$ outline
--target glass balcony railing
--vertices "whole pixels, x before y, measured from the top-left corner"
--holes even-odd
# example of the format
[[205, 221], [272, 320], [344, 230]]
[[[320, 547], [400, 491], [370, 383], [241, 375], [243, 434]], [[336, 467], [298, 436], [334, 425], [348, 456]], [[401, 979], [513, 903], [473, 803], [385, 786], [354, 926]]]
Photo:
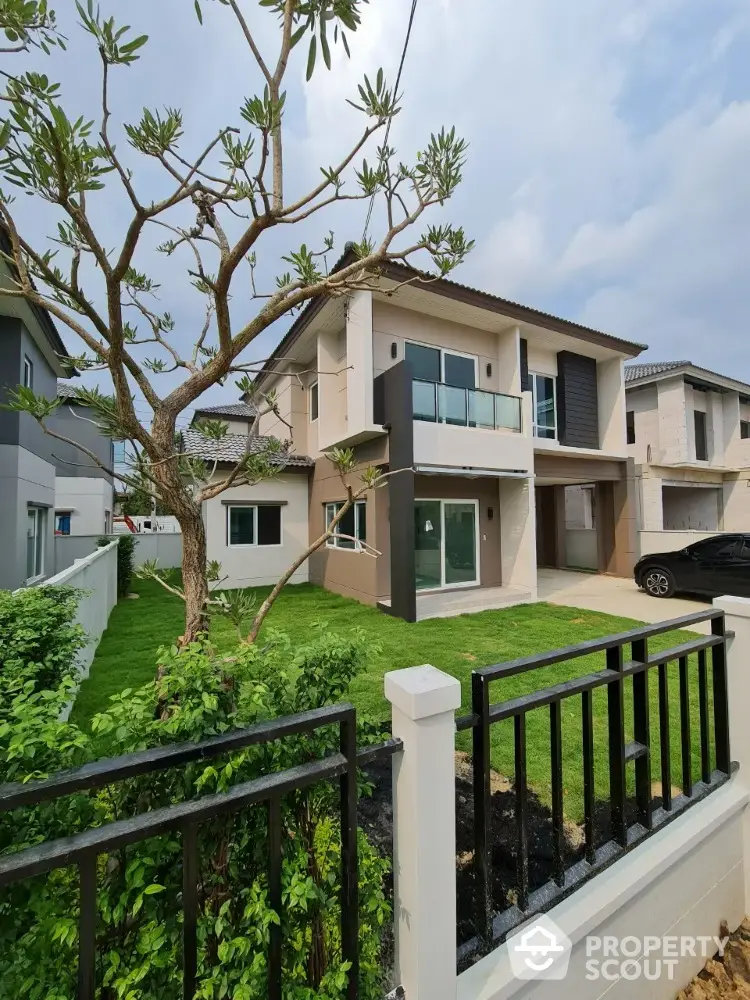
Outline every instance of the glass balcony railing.
[[413, 415], [415, 420], [489, 429], [506, 429], [521, 433], [521, 401], [519, 397], [474, 389], [469, 389], [417, 379], [413, 379]]

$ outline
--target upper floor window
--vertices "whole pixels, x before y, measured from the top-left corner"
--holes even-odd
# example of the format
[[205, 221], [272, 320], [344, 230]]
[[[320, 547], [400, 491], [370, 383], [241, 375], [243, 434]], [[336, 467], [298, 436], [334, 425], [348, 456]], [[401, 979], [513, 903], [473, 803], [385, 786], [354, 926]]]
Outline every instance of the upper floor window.
[[467, 389], [475, 389], [477, 382], [477, 357], [406, 341], [405, 347], [405, 359], [411, 366], [412, 374], [415, 379]]
[[314, 422], [318, 419], [319, 413], [319, 386], [318, 382], [313, 382], [309, 388], [309, 406], [310, 420]]
[[529, 376], [531, 383], [533, 402], [533, 433], [535, 437], [555, 440], [557, 436], [556, 419], [556, 378], [551, 376], [530, 372]]
[[634, 444], [636, 440], [635, 431], [634, 411], [626, 411], [626, 440], [627, 444]]
[[231, 505], [227, 507], [227, 541], [229, 546], [267, 546], [282, 545], [281, 504], [264, 504], [262, 505]]
[[741, 439], [750, 439], [750, 421], [746, 420], [740, 420], [740, 435]]
[[34, 374], [34, 368], [33, 363], [28, 356], [24, 356], [23, 361], [23, 386], [33, 390]]
[[708, 461], [706, 412], [695, 410], [694, 415], [695, 441], [695, 457], [696, 461]]

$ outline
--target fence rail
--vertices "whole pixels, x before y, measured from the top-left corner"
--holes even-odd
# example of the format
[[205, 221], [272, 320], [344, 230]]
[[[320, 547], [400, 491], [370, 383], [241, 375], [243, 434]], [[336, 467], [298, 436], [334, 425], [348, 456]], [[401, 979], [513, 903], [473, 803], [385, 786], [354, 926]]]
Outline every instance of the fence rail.
[[[480, 669], [472, 673], [472, 713], [457, 720], [458, 731], [473, 730], [475, 936], [459, 948], [459, 965], [465, 965], [497, 946], [508, 933], [531, 916], [551, 907], [587, 880], [728, 780], [731, 770], [724, 614], [719, 610], [708, 610], [581, 644]], [[490, 726], [512, 718], [513, 727], [516, 845], [515, 903], [497, 912], [493, 900], [490, 750]], [[552, 842], [552, 879], [532, 892], [529, 885], [529, 840], [527, 765], [527, 713], [545, 707], [549, 710]], [[569, 698], [580, 698], [584, 820], [584, 858], [566, 869], [564, 858], [562, 703]], [[607, 668], [492, 705], [489, 686], [496, 681], [600, 652], [605, 653]], [[601, 846], [594, 842], [595, 814], [593, 692], [602, 686], [607, 689], [610, 839]], [[680, 736], [682, 763], [682, 792], [677, 798], [672, 795], [668, 664], [679, 663]], [[658, 690], [661, 805], [655, 809], [652, 788], [652, 741], [649, 694], [649, 673], [658, 670]], [[689, 699], [689, 655], [698, 655], [699, 726], [701, 781], [692, 779], [692, 740]], [[648, 639], [673, 630], [687, 627], [710, 620], [711, 635], [690, 640], [664, 651], [648, 653]], [[625, 742], [625, 678], [632, 677], [634, 740]], [[712, 656], [713, 718], [715, 766], [711, 767], [707, 650]], [[627, 767], [632, 763], [635, 770], [635, 823], [627, 822]], [[630, 658], [625, 659], [625, 647], [630, 646]]]
[[[96, 876], [98, 855], [174, 830], [181, 832], [183, 848], [183, 999], [192, 1000], [196, 991], [199, 857], [197, 833], [200, 822], [264, 803], [267, 807], [269, 842], [268, 879], [270, 908], [282, 914], [282, 855], [281, 799], [287, 794], [320, 782], [338, 780], [341, 830], [341, 933], [342, 959], [351, 963], [346, 1000], [357, 1000], [359, 957], [358, 927], [357, 768], [402, 751], [402, 741], [393, 738], [358, 751], [356, 744], [356, 714], [353, 705], [342, 704], [261, 723], [196, 743], [170, 745], [97, 762], [38, 781], [0, 785], [0, 812], [51, 801], [76, 792], [90, 791], [123, 780], [201, 760], [209, 760], [230, 752], [335, 725], [339, 726], [339, 753], [236, 785], [225, 791], [181, 802], [0, 857], [0, 888], [69, 865], [78, 865], [80, 890], [78, 1000], [94, 1000], [96, 989]], [[281, 926], [271, 925], [268, 955], [268, 1000], [282, 1000], [282, 951]]]

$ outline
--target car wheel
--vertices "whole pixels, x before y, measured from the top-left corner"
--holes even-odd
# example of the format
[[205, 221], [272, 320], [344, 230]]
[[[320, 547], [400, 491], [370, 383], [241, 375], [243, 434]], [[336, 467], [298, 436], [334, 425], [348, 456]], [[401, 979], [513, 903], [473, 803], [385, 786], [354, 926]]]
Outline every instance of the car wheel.
[[673, 575], [669, 570], [659, 567], [655, 567], [647, 570], [643, 577], [643, 588], [651, 596], [662, 598], [667, 598], [673, 596], [675, 589], [675, 583]]

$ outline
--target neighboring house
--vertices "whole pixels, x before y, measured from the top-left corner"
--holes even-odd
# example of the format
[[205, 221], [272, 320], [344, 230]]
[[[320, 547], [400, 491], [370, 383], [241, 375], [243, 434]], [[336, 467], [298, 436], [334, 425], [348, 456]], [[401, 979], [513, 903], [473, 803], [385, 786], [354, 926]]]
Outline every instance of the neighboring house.
[[[93, 463], [81, 453], [46, 434], [30, 414], [0, 409], [0, 589], [15, 589], [54, 574], [54, 536], [59, 498], [59, 484], [78, 483], [63, 505], [72, 514], [83, 507], [80, 498], [86, 494], [86, 481], [90, 477], [100, 483], [103, 473], [87, 468]], [[58, 394], [58, 379], [71, 372], [63, 363], [69, 356], [49, 313], [18, 298], [0, 297], [0, 404], [7, 401], [9, 393], [22, 384], [53, 400]], [[111, 453], [111, 445], [101, 443], [91, 431], [91, 425], [78, 419], [61, 407], [49, 422], [60, 433], [92, 446], [107, 459]], [[89, 524], [87, 533], [102, 533], [107, 526], [102, 507], [101, 516]], [[9, 273], [6, 264], [0, 261], [0, 281], [9, 281]], [[7, 252], [9, 248], [6, 235], [0, 226], [0, 245]]]
[[639, 526], [642, 531], [750, 531], [750, 385], [693, 365], [690, 361], [671, 361], [626, 366], [626, 386], [628, 451], [635, 461], [639, 488]]
[[111, 473], [115, 465], [115, 447], [111, 438], [104, 434], [96, 422], [95, 414], [75, 399], [76, 387], [72, 381], [59, 381], [57, 387], [57, 393], [61, 403], [48, 425], [56, 432], [79, 443], [93, 453], [106, 468], [102, 468], [90, 457], [72, 445], [49, 437], [51, 456], [55, 466], [55, 533], [61, 535], [90, 535], [111, 533], [114, 504], [113, 477]]
[[[589, 485], [597, 516], [588, 530], [594, 546], [585, 556], [594, 570], [628, 576], [636, 556], [633, 464], [626, 451], [624, 360], [638, 355], [643, 347], [446, 280], [424, 282], [412, 268], [390, 264], [384, 270], [379, 292], [358, 291], [345, 298], [315, 300], [304, 309], [256, 379], [260, 391], [275, 389], [282, 422], [272, 413], [257, 418], [259, 435], [293, 439], [296, 458], [278, 480], [224, 494], [206, 504], [209, 557], [221, 561], [230, 586], [246, 585], [250, 578], [269, 582], [298, 555], [306, 541], [319, 537], [346, 494], [326, 451], [336, 446], [354, 448], [359, 470], [371, 464], [391, 474], [385, 486], [369, 493], [342, 523], [340, 530], [382, 553], [378, 559], [360, 553], [358, 541], [337, 538], [315, 553], [298, 576], [411, 620], [428, 612], [424, 596], [474, 588], [477, 601], [492, 607], [536, 598], [537, 565], [555, 567], [582, 564], [566, 520], [566, 486]], [[217, 446], [191, 430], [184, 436], [189, 452], [228, 462], [242, 455], [252, 414], [245, 429]], [[405, 281], [412, 281], [391, 297], [388, 290]], [[348, 252], [337, 267], [353, 259]]]

